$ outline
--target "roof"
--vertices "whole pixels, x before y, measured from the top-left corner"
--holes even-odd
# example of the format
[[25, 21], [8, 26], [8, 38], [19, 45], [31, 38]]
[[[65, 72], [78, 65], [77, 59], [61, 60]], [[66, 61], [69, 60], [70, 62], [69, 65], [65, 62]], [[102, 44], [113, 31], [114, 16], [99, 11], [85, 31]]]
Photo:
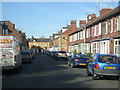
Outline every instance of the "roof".
[[34, 38], [29, 38], [29, 41], [32, 42], [33, 42], [34, 39], [35, 41], [36, 42], [48, 42], [52, 39], [46, 38], [36, 38], [32, 39]]
[[[94, 19], [86, 24], [86, 27], [92, 26], [98, 23], [110, 18], [117, 15], [120, 15], [120, 6], [119, 6], [114, 9], [109, 11], [102, 16], [100, 16]], [[74, 34], [78, 32], [83, 30], [83, 27], [82, 27], [78, 29], [69, 35], [69, 36]]]
[[86, 24], [87, 27], [91, 26], [105, 20], [117, 15], [120, 15], [120, 6], [119, 6], [114, 9], [109, 11], [102, 16], [100, 16], [91, 21]]
[[69, 36], [70, 36], [81, 31], [83, 31], [83, 27], [79, 27], [81, 28], [76, 29], [74, 32], [69, 34]]

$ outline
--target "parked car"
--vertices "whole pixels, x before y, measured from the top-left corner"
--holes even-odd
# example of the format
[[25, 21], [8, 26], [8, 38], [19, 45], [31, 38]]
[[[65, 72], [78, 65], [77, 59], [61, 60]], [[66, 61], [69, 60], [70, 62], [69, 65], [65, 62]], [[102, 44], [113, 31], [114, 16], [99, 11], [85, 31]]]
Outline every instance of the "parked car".
[[96, 79], [100, 79], [100, 77], [107, 76], [116, 76], [119, 80], [120, 68], [120, 62], [119, 58], [115, 55], [102, 54], [96, 53], [93, 57], [93, 59], [89, 61], [89, 63], [87, 65], [87, 74], [88, 76], [92, 75], [92, 79], [95, 80]]
[[36, 54], [32, 51], [34, 50], [28, 50], [27, 53], [28, 51], [31, 55], [32, 59], [34, 59], [35, 55]]
[[54, 56], [56, 60], [61, 59], [67, 60], [67, 55], [66, 51], [56, 51], [55, 54], [55, 56]]
[[46, 55], [50, 55], [51, 51], [46, 51], [46, 53], [45, 51]]
[[10, 34], [11, 35], [7, 34], [2, 34], [4, 35], [0, 35], [0, 66], [2, 70], [3, 71], [5, 71], [8, 70], [6, 71], [13, 70], [17, 73], [18, 71], [19, 73], [19, 71], [22, 66], [22, 60], [20, 52], [20, 45], [18, 41], [14, 36]]
[[85, 68], [87, 64], [89, 59], [88, 59], [86, 55], [82, 54], [71, 54], [73, 55], [69, 56], [68, 61], [68, 66], [71, 66], [72, 68], [76, 66], [85, 66]]
[[28, 51], [23, 51], [21, 52], [22, 58], [22, 63], [32, 63], [32, 56], [30, 52]]
[[55, 56], [56, 51], [51, 51], [50, 55], [53, 59]]

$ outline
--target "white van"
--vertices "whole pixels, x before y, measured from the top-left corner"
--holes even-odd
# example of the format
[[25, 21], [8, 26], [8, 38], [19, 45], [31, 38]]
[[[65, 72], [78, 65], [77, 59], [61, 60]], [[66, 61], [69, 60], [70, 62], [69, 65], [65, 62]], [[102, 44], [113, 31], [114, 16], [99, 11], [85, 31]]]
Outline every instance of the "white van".
[[0, 35], [0, 65], [2, 68], [2, 70], [8, 70], [13, 69], [17, 72], [18, 72], [20, 67], [21, 67], [22, 63], [22, 61], [20, 51], [20, 47], [19, 43], [13, 35]]

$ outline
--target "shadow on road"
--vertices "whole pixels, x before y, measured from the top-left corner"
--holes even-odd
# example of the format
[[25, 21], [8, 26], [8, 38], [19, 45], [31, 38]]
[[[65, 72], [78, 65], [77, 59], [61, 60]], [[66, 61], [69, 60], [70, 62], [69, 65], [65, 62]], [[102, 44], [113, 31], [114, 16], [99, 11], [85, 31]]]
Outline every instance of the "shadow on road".
[[[40, 54], [36, 56], [35, 59], [32, 64], [24, 64], [22, 69], [21, 69], [19, 73], [15, 74], [9, 72], [5, 78], [3, 78], [3, 88], [35, 88], [87, 88], [87, 90], [88, 90], [94, 86], [96, 84], [89, 83], [94, 80], [91, 79], [91, 78], [86, 75], [85, 68], [68, 68], [67, 63], [66, 61], [56, 61], [53, 59], [46, 56], [42, 54]], [[12, 79], [12, 83], [11, 85], [11, 81]], [[88, 83], [90, 84], [87, 84]]]

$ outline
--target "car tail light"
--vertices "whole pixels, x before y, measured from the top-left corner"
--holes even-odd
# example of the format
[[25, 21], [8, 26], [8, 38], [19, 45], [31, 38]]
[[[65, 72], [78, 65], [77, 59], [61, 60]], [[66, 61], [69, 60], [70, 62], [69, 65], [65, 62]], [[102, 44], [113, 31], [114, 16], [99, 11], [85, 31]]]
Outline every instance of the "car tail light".
[[99, 64], [95, 64], [94, 67], [95, 69], [99, 69]]
[[14, 61], [17, 61], [17, 56], [15, 54], [14, 59]]
[[74, 61], [78, 62], [79, 61], [81, 60], [74, 59]]
[[89, 60], [86, 60], [86, 62], [89, 62]]

